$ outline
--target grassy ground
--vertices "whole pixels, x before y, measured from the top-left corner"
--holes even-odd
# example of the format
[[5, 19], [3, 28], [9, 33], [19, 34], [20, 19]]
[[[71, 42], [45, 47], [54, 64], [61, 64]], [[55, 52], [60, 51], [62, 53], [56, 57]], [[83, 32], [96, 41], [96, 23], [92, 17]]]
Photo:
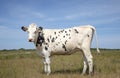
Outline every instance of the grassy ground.
[[102, 54], [100, 55], [96, 55], [96, 51], [95, 53], [93, 49], [92, 52], [94, 58], [94, 62], [95, 70], [94, 76], [86, 75], [85, 76], [81, 75], [83, 64], [83, 62], [82, 53], [79, 53], [79, 52], [72, 55], [64, 56], [53, 56], [51, 59], [51, 66], [52, 72], [50, 76], [47, 76], [47, 75], [43, 73], [43, 68], [42, 59], [38, 56], [34, 50], [30, 51], [32, 50], [24, 51], [26, 50], [17, 50], [15, 51], [0, 51], [0, 78], [91, 78], [120, 78], [120, 50], [101, 50]]

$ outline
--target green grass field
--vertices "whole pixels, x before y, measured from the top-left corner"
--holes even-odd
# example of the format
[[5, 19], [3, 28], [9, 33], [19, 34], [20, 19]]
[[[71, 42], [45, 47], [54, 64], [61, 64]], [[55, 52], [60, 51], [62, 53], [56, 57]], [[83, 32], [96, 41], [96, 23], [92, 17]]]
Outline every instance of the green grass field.
[[47, 75], [43, 73], [43, 65], [41, 57], [38, 56], [36, 52], [37, 51], [31, 50], [13, 50], [9, 51], [7, 50], [3, 50], [5, 51], [0, 51], [0, 78], [91, 78], [120, 78], [120, 50], [101, 50], [102, 55], [97, 55], [95, 51], [96, 50], [92, 50], [93, 58], [94, 56], [94, 61], [95, 71], [94, 76], [86, 75], [85, 76], [81, 75], [82, 71], [83, 63], [83, 58], [82, 53], [78, 52], [74, 54], [65, 56], [60, 55], [58, 56], [53, 56], [51, 59], [51, 67], [52, 71], [51, 75], [47, 76]]

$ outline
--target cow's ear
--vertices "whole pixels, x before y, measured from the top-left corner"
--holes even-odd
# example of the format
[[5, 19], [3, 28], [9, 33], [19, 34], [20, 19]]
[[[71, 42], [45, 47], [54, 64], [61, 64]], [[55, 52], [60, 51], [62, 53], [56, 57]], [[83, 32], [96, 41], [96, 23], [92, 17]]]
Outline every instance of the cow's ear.
[[43, 30], [43, 27], [39, 27], [39, 30]]
[[26, 27], [22, 26], [21, 28], [23, 31], [27, 31], [29, 29]]

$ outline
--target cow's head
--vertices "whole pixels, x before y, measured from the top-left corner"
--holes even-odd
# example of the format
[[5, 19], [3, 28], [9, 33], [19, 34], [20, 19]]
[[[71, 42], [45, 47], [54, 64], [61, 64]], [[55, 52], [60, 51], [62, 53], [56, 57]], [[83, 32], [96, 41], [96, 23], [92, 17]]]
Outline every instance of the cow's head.
[[38, 35], [38, 31], [40, 33], [42, 33], [42, 27], [36, 27], [38, 26], [34, 23], [30, 24], [28, 27], [22, 26], [21, 28], [22, 30], [27, 32], [28, 34], [28, 40], [29, 42], [33, 42], [37, 39]]

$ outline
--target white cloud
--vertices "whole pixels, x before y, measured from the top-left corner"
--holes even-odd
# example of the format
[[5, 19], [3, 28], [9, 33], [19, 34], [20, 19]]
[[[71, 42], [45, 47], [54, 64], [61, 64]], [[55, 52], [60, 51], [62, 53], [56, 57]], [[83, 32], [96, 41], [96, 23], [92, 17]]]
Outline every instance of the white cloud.
[[120, 20], [120, 17], [108, 17], [110, 18], [98, 19], [90, 21], [91, 23], [96, 24], [108, 24], [113, 23]]
[[[41, 18], [42, 19], [46, 17], [46, 15], [41, 12], [40, 12], [28, 7], [19, 6], [15, 6], [17, 7], [10, 9], [13, 11], [9, 11], [11, 16], [18, 18], [30, 19], [35, 18]], [[24, 8], [24, 9], [23, 10], [23, 8]]]
[[79, 17], [77, 14], [73, 14], [75, 15], [69, 15], [65, 16], [65, 19], [71, 20], [75, 19]]
[[44, 20], [46, 21], [50, 21], [51, 22], [61, 20], [58, 18], [54, 18], [48, 17]]
[[37, 18], [45, 18], [46, 16], [47, 15], [40, 13], [42, 12], [33, 12], [31, 13], [33, 17], [35, 16]]

